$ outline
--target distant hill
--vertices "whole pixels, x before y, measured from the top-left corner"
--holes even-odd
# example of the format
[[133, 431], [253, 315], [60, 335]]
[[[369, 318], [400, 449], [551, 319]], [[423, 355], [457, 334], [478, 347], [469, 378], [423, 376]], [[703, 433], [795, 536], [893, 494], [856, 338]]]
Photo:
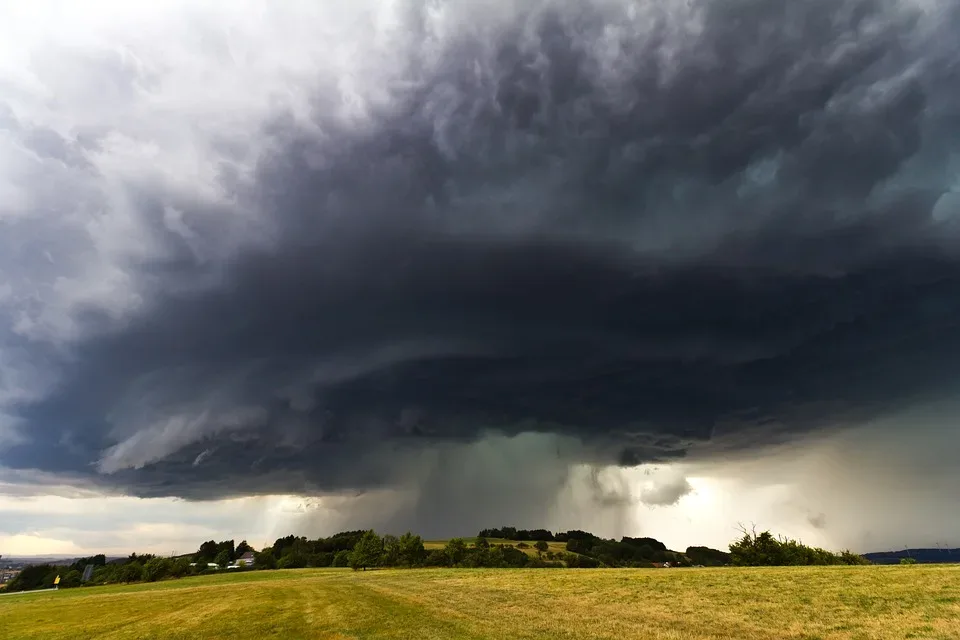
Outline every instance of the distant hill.
[[865, 557], [875, 564], [898, 564], [902, 558], [910, 557], [915, 559], [917, 563], [960, 563], [960, 549], [926, 548], [919, 549], [908, 549], [897, 551], [865, 553]]

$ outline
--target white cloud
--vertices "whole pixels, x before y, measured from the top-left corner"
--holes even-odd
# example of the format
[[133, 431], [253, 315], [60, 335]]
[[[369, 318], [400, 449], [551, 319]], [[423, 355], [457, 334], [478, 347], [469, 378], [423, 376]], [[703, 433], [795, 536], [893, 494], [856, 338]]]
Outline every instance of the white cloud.
[[134, 552], [168, 554], [172, 551], [186, 553], [195, 550], [205, 540], [245, 539], [258, 548], [272, 543], [274, 539], [293, 531], [291, 505], [302, 504], [306, 499], [293, 496], [267, 496], [205, 502], [191, 502], [174, 499], [141, 499], [125, 496], [112, 496], [90, 492], [84, 496], [42, 495], [4, 497], [5, 488], [0, 484], [0, 553], [7, 556], [17, 554], [103, 553], [125, 555]]
[[20, 555], [58, 555], [79, 554], [83, 552], [71, 541], [47, 537], [42, 534], [19, 534], [10, 536], [0, 535], [0, 549], [5, 557]]

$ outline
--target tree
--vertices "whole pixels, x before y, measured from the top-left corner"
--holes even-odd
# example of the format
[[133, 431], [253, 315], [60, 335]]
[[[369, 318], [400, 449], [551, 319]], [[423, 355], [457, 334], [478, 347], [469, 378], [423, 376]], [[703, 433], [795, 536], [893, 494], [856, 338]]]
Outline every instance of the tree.
[[123, 565], [119, 572], [118, 579], [119, 577], [120, 582], [126, 583], [139, 582], [143, 576], [143, 571], [142, 567], [139, 563], [131, 562]]
[[190, 574], [191, 570], [189, 558], [181, 557], [171, 563], [169, 573], [174, 577], [179, 578]]
[[201, 544], [195, 558], [195, 562], [205, 564], [213, 560], [219, 552], [217, 543], [212, 539]]
[[235, 553], [237, 557], [244, 555], [245, 553], [254, 551], [254, 549], [248, 544], [246, 540], [242, 540], [236, 547]]
[[48, 564], [34, 565], [25, 567], [6, 587], [6, 591], [10, 592], [19, 591], [26, 591], [52, 587], [53, 581], [56, 576], [59, 572], [59, 568]]
[[450, 560], [450, 563], [455, 566], [462, 563], [467, 553], [467, 549], [465, 541], [461, 538], [453, 538], [448, 541], [445, 550]]
[[398, 552], [401, 565], [411, 567], [420, 566], [424, 561], [426, 554], [423, 542], [420, 536], [407, 532], [400, 537], [397, 542]]
[[262, 551], [254, 554], [254, 567], [257, 569], [264, 569], [268, 570], [277, 568], [277, 562], [275, 557], [271, 548], [267, 548]]
[[379, 566], [381, 563], [384, 552], [383, 540], [372, 530], [365, 533], [355, 546], [350, 557], [350, 566], [355, 570]]
[[307, 563], [306, 557], [295, 552], [291, 552], [280, 558], [277, 564], [277, 568], [282, 569], [297, 569], [306, 567]]
[[903, 557], [905, 558], [901, 558], [899, 563], [902, 565], [908, 565], [917, 564], [917, 560], [915, 558], [911, 557]]
[[332, 566], [337, 567], [345, 567], [350, 566], [351, 552], [346, 550], [340, 550], [335, 554]]
[[400, 553], [399, 539], [393, 535], [387, 534], [382, 537], [383, 551], [383, 555], [381, 559], [381, 564], [388, 567], [399, 566], [402, 564]]
[[217, 555], [213, 561], [222, 568], [224, 568], [229, 565], [232, 560], [230, 552], [228, 549], [222, 549]]
[[163, 579], [169, 573], [170, 567], [170, 563], [168, 559], [159, 557], [155, 557], [145, 563], [142, 570], [142, 580], [149, 582], [154, 582]]
[[534, 548], [538, 551], [538, 555], [541, 555], [548, 550], [549, 544], [543, 540], [539, 540], [534, 544]]

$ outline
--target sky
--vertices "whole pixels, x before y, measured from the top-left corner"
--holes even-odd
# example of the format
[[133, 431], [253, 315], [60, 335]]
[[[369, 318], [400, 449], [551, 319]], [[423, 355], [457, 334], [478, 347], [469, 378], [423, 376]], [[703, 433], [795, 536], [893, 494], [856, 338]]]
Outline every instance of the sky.
[[187, 553], [207, 539], [246, 539], [257, 547], [289, 533], [315, 536], [358, 527], [445, 537], [503, 525], [656, 537], [677, 550], [697, 543], [724, 549], [743, 523], [831, 548], [869, 551], [952, 543], [960, 522], [957, 410], [960, 396], [960, 61], [955, 45], [960, 7], [948, 0], [473, 0], [58, 2], [0, 2], [0, 554]]

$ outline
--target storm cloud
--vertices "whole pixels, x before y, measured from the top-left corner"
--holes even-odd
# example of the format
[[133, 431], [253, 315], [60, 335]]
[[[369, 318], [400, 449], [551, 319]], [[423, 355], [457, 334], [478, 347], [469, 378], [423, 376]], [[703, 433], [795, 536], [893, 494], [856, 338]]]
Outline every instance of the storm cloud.
[[[430, 522], [429, 504], [450, 504], [496, 477], [525, 506], [568, 481], [571, 465], [716, 460], [853, 427], [954, 393], [960, 358], [960, 256], [958, 11], [952, 3], [915, 0], [752, 0], [445, 3], [408, 1], [343, 9], [267, 8], [262, 25], [239, 9], [148, 26], [145, 17], [122, 15], [144, 31], [105, 30], [103, 41], [40, 42], [23, 54], [26, 72], [0, 72], [0, 366], [0, 467], [60, 474], [133, 495], [205, 498], [280, 492], [315, 494], [420, 486], [421, 501], [397, 521]], [[671, 505], [692, 489], [683, 478], [639, 495], [644, 502]], [[480, 454], [483, 443], [511, 443], [508, 453]], [[483, 512], [524, 518], [499, 502]], [[182, 34], [170, 48], [155, 44], [171, 33]]]

